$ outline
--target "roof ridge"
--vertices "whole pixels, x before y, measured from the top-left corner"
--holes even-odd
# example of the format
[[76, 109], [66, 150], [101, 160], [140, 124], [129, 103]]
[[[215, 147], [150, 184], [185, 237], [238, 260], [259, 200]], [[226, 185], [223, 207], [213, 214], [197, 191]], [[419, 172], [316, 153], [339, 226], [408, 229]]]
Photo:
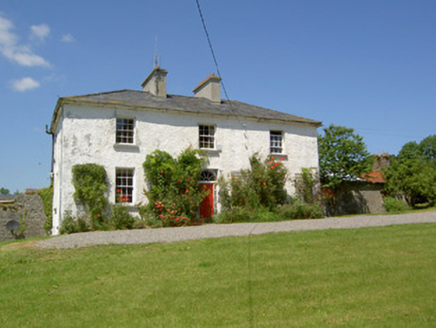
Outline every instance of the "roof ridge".
[[101, 92], [92, 93], [79, 95], [71, 96], [59, 97], [62, 98], [77, 98], [82, 97], [95, 96], [108, 94], [115, 93], [123, 92], [128, 91], [135, 91], [137, 90], [122, 89], [121, 90], [117, 90]]

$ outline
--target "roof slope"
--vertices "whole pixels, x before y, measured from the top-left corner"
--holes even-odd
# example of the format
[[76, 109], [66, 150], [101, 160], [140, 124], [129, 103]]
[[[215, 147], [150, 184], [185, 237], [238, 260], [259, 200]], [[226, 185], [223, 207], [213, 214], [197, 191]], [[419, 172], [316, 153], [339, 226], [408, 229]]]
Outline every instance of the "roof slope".
[[209, 115], [229, 116], [233, 116], [237, 115], [244, 118], [268, 120], [276, 120], [286, 122], [296, 122], [310, 124], [320, 126], [321, 122], [281, 112], [260, 107], [237, 101], [230, 101], [224, 100], [219, 104], [215, 104], [204, 98], [192, 97], [176, 95], [169, 95], [165, 98], [156, 97], [148, 92], [133, 90], [121, 90], [115, 91], [85, 95], [59, 98], [59, 102], [72, 102], [93, 104], [102, 106], [105, 105], [112, 106], [116, 105], [140, 108], [169, 110], [179, 112]]

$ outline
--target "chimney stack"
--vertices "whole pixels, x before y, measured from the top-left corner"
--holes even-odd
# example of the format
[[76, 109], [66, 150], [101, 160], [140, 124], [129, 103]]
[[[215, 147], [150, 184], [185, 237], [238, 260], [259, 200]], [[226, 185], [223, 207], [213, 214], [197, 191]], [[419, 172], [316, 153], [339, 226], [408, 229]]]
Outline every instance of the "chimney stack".
[[166, 88], [166, 76], [168, 72], [164, 69], [160, 69], [158, 65], [149, 75], [142, 84], [143, 89], [141, 90], [144, 91], [149, 92], [155, 96], [158, 97], [165, 98], [167, 97]]
[[220, 87], [221, 79], [220, 77], [216, 76], [212, 73], [209, 77], [204, 80], [193, 90], [195, 98], [196, 97], [200, 97], [205, 98], [209, 100], [214, 103], [218, 104], [221, 103], [221, 91]]

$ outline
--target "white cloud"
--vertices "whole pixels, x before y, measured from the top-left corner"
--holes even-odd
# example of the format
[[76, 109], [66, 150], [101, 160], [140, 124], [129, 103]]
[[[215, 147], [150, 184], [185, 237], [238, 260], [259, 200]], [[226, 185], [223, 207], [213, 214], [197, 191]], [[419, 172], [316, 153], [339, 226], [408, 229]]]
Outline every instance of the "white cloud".
[[75, 41], [75, 39], [73, 35], [71, 34], [65, 34], [67, 35], [63, 35], [61, 39], [62, 42], [71, 43]]
[[29, 77], [26, 77], [19, 80], [16, 80], [12, 81], [12, 85], [13, 89], [17, 91], [22, 92], [36, 88], [38, 88], [40, 85], [41, 84], [37, 81]]
[[18, 44], [18, 39], [17, 35], [12, 32], [14, 26], [12, 22], [4, 17], [0, 11], [0, 53], [4, 56], [10, 60], [19, 64], [23, 66], [50, 66], [49, 62], [40, 56], [34, 54], [30, 47]]
[[32, 25], [31, 28], [31, 38], [36, 38], [42, 41], [49, 35], [50, 31], [50, 29], [48, 25], [46, 24], [41, 24], [39, 25]]

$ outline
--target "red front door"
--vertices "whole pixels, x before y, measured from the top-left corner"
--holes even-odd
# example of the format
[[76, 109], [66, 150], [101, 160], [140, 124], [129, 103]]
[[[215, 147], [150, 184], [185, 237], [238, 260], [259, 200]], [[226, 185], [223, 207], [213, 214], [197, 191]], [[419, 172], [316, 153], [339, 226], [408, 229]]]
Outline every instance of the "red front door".
[[202, 190], [208, 190], [209, 194], [204, 198], [200, 205], [200, 218], [206, 219], [211, 217], [214, 213], [214, 200], [213, 189], [214, 185], [210, 183], [209, 184], [201, 183], [199, 184]]

